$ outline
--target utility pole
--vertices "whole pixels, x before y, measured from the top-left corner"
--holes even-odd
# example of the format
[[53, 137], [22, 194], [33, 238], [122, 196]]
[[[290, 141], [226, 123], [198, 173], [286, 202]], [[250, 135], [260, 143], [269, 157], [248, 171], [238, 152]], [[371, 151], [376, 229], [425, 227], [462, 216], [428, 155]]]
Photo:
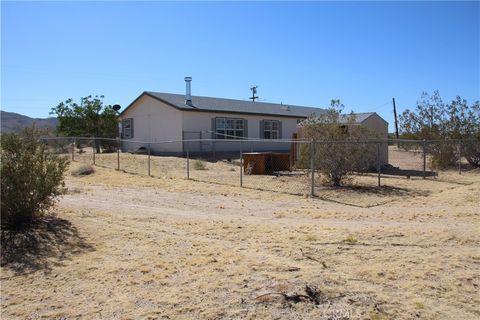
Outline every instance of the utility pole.
[[251, 87], [250, 89], [252, 92], [252, 97], [248, 98], [250, 99], [254, 102], [256, 102], [254, 101], [260, 97], [256, 96], [258, 86], [254, 85], [256, 86]]
[[395, 130], [396, 138], [398, 141], [399, 137], [398, 126], [397, 114], [396, 109], [395, 98], [392, 98], [393, 102], [394, 119], [395, 123]]

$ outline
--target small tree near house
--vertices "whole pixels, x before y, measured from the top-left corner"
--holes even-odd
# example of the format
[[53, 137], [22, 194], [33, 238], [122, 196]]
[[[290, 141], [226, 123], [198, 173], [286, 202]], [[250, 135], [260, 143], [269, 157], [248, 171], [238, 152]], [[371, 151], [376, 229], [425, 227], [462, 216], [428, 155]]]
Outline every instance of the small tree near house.
[[[56, 130], [56, 134], [64, 136], [91, 137], [116, 138], [118, 131], [118, 112], [114, 110], [111, 105], [104, 105], [103, 100], [104, 96], [91, 96], [82, 97], [79, 104], [71, 99], [60, 103], [55, 107], [51, 109], [51, 114], [55, 114], [58, 119], [59, 123]], [[104, 150], [111, 151], [116, 142], [107, 140], [101, 142], [104, 149]], [[96, 141], [95, 145], [97, 153], [100, 153], [101, 143]]]
[[[323, 177], [323, 182], [335, 186], [340, 186], [346, 183], [354, 172], [364, 172], [370, 169], [376, 162], [377, 150], [376, 143], [366, 142], [367, 139], [377, 138], [375, 134], [366, 128], [355, 123], [355, 116], [352, 114], [346, 115], [342, 113], [344, 107], [339, 100], [332, 100], [330, 108], [324, 113], [318, 116], [311, 116], [301, 123], [304, 138], [314, 140], [314, 162], [315, 170], [319, 171]], [[301, 150], [300, 161], [304, 167], [310, 167], [309, 163], [311, 152], [309, 146], [305, 145]]]

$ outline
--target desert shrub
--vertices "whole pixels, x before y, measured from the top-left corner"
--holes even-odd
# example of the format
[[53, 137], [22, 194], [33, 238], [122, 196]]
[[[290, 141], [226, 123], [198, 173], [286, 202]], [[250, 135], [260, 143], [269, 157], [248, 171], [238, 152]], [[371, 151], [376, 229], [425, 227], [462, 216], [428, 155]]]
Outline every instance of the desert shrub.
[[356, 239], [351, 235], [347, 236], [343, 241], [345, 243], [350, 244], [352, 245], [357, 243], [358, 242], [357, 239]]
[[0, 151], [1, 155], [1, 165], [0, 169], [1, 179], [1, 223], [2, 229], [17, 229], [27, 226], [36, 218], [41, 216], [54, 204], [56, 197], [64, 192], [63, 175], [68, 165], [66, 157], [59, 156], [48, 150], [47, 146], [39, 140], [40, 132], [33, 127], [25, 129], [21, 134], [2, 134]]
[[205, 162], [201, 160], [195, 160], [193, 163], [193, 169], [196, 170], [207, 170]]
[[100, 146], [103, 153], [112, 153], [117, 151], [117, 141], [113, 140], [111, 140], [101, 139], [99, 143], [100, 143]]
[[49, 150], [57, 154], [67, 154], [71, 152], [71, 147], [72, 147], [69, 140], [67, 139], [46, 139], [42, 142], [48, 146]]
[[[480, 102], [477, 101], [469, 105], [467, 101], [458, 96], [450, 103], [443, 102], [438, 91], [435, 91], [432, 96], [424, 92], [413, 110], [406, 109], [400, 116], [399, 121], [402, 134], [402, 138], [418, 140], [445, 140], [441, 143], [435, 143], [427, 148], [427, 152], [431, 155], [432, 162], [432, 166], [440, 169], [444, 169], [455, 165], [459, 156], [456, 143], [455, 145], [448, 140], [465, 140], [461, 143], [466, 143], [462, 148], [462, 154], [471, 165], [478, 166], [480, 163], [480, 148], [477, 142], [480, 137]], [[473, 139], [473, 143], [469, 142]]]
[[[338, 186], [346, 184], [350, 180], [351, 174], [358, 172], [364, 172], [369, 171], [371, 167], [375, 166], [377, 151], [377, 143], [367, 140], [375, 138], [375, 134], [363, 126], [355, 125], [355, 118], [351, 115], [342, 115], [341, 111], [343, 107], [338, 100], [333, 100], [331, 108], [326, 113], [319, 116], [310, 117], [301, 123], [304, 137], [314, 140], [314, 163], [315, 169], [322, 173], [323, 183]], [[310, 144], [302, 144], [300, 147], [300, 157], [297, 166], [301, 168], [310, 168], [311, 153]]]
[[474, 141], [476, 140], [471, 140], [463, 143], [462, 148], [462, 154], [466, 159], [469, 163], [471, 165], [475, 167], [479, 167], [480, 165], [480, 140]]
[[431, 155], [431, 167], [437, 169], [445, 169], [453, 166], [457, 163], [458, 159], [458, 148], [456, 143], [450, 142], [444, 141], [446, 142], [435, 142], [427, 143], [426, 152]]
[[80, 176], [93, 174], [95, 171], [93, 167], [89, 165], [80, 165], [80, 166], [72, 170], [71, 173], [74, 176]]

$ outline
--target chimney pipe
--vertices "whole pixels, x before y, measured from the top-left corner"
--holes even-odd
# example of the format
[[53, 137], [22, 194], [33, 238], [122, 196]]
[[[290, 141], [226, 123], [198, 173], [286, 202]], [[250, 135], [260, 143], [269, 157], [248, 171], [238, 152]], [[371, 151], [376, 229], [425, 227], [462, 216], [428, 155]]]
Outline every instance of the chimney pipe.
[[185, 77], [184, 79], [186, 83], [186, 91], [185, 100], [185, 104], [189, 106], [194, 106], [192, 105], [191, 88], [191, 84], [192, 78], [190, 77]]

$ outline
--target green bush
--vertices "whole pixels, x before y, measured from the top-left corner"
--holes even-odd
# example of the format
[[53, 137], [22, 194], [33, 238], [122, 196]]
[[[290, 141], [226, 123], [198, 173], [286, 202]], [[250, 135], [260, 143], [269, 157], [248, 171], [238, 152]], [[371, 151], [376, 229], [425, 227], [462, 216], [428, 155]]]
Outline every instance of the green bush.
[[49, 208], [54, 204], [56, 197], [65, 191], [63, 177], [68, 165], [68, 160], [51, 152], [39, 139], [40, 132], [33, 127], [25, 129], [21, 134], [2, 134], [0, 151], [1, 155], [1, 165], [0, 169], [1, 179], [1, 221], [2, 231], [6, 229], [18, 229], [28, 226], [32, 221], [46, 213]]

